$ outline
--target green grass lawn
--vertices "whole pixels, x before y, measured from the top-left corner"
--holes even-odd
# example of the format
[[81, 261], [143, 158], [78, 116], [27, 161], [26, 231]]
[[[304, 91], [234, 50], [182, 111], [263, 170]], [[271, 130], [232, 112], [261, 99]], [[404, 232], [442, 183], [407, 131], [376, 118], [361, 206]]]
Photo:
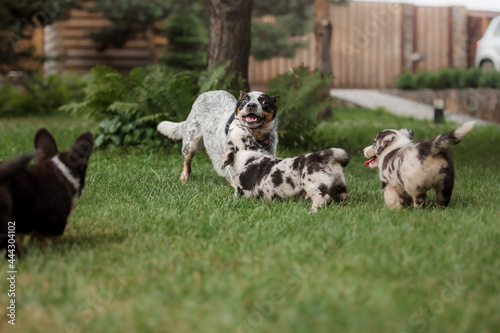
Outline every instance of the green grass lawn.
[[[352, 155], [351, 163], [344, 171], [351, 196], [345, 204], [328, 206], [315, 215], [309, 214], [310, 201], [267, 202], [234, 197], [232, 188], [216, 175], [205, 153], [195, 156], [191, 180], [183, 186], [178, 181], [182, 165], [180, 153], [174, 149], [137, 153], [96, 151], [91, 158], [84, 194], [70, 218], [65, 234], [49, 248], [29, 247], [26, 258], [17, 264], [16, 299], [16, 327], [7, 324], [7, 264], [0, 263], [0, 332], [21, 332], [356, 332], [497, 332], [500, 326], [500, 128], [476, 127], [453, 151], [456, 170], [456, 185], [450, 206], [445, 210], [435, 208], [389, 211], [383, 201], [377, 172], [363, 165], [362, 148], [372, 143], [374, 136], [383, 128], [413, 128], [417, 140], [452, 130], [456, 124], [442, 124], [395, 117], [382, 111], [337, 109], [332, 120], [319, 125], [317, 137], [329, 146], [344, 148]], [[96, 126], [90, 121], [61, 117], [0, 119], [0, 157], [7, 158], [32, 150], [32, 139], [38, 127], [45, 126], [55, 135], [61, 150], [66, 150], [80, 133]], [[299, 153], [280, 150], [278, 155], [284, 156]], [[311, 146], [321, 147], [316, 141]]]

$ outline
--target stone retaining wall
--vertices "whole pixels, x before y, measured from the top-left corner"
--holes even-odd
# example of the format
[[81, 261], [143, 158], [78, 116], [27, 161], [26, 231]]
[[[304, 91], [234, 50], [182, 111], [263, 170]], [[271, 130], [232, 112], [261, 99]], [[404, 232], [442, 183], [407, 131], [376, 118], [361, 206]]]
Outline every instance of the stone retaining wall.
[[445, 101], [445, 109], [454, 113], [466, 115], [493, 122], [500, 123], [500, 89], [479, 88], [481, 89], [457, 89], [435, 90], [402, 90], [394, 89], [384, 90], [384, 92], [425, 104], [433, 105], [434, 99], [441, 98]]

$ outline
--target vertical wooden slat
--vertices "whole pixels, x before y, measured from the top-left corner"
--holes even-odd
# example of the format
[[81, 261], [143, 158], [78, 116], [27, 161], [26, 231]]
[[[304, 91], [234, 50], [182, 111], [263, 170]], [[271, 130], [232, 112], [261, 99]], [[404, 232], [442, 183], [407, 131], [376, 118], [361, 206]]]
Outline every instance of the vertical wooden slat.
[[[342, 6], [329, 11], [331, 13], [335, 12], [337, 14], [332, 18], [334, 35], [337, 36], [337, 43], [332, 43], [334, 58], [334, 63], [335, 87], [341, 87], [345, 84], [347, 76], [348, 69], [345, 63], [345, 58], [348, 51], [347, 28], [346, 30], [347, 20], [347, 12], [348, 14], [347, 6]], [[334, 47], [337, 45], [338, 47]]]
[[[418, 22], [419, 18], [418, 11], [418, 7], [414, 5], [413, 9], [414, 13], [413, 14], [413, 52], [417, 52], [417, 51], [419, 47], [418, 28]], [[413, 72], [417, 72], [418, 70], [418, 63], [417, 61], [413, 61], [412, 68], [413, 68]]]
[[353, 66], [352, 62], [350, 67], [354, 67], [354, 84], [359, 87], [363, 87], [362, 76], [363, 67], [365, 66], [366, 62], [364, 58], [365, 52], [366, 52], [365, 47], [365, 37], [361, 31], [360, 27], [360, 23], [365, 20], [365, 11], [361, 10], [360, 2], [355, 4], [356, 11], [354, 17], [354, 25], [358, 30], [356, 31], [355, 38], [358, 39], [358, 51], [355, 58], [357, 61], [358, 66]]
[[[401, 18], [397, 20], [397, 15], [395, 21], [397, 25], [393, 29], [398, 32], [401, 36], [395, 36], [394, 40], [393, 53], [393, 57], [387, 60], [392, 66], [392, 72], [389, 78], [390, 82], [386, 87], [394, 87], [397, 76], [403, 72], [397, 61], [397, 59], [404, 56], [404, 52], [399, 44], [403, 37], [404, 37], [402, 28], [403, 26], [403, 22]], [[395, 11], [395, 15], [399, 14], [402, 17], [404, 14], [404, 4], [398, 4], [398, 11], [393, 7]], [[391, 6], [395, 6], [393, 3]]]
[[384, 25], [391, 22], [383, 22], [387, 20], [383, 15], [385, 15], [383, 11], [387, 4], [379, 3], [376, 7], [376, 11], [374, 15], [376, 15], [377, 34], [379, 37], [374, 39], [374, 47], [376, 48], [374, 54], [374, 65], [373, 78], [372, 85], [376, 88], [381, 88], [384, 80], [383, 77], [388, 68], [385, 65], [385, 54], [387, 53], [389, 45], [387, 39], [387, 30]]
[[447, 42], [448, 50], [448, 67], [452, 67], [454, 66], [453, 59], [453, 38], [454, 40], [453, 33], [453, 7], [449, 6], [451, 7], [448, 7], [448, 43]]

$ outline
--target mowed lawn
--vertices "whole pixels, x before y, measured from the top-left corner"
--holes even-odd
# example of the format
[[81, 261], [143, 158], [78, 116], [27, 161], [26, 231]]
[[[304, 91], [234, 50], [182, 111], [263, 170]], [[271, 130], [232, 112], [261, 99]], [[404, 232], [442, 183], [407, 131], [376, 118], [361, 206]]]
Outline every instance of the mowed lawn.
[[[333, 119], [319, 125], [317, 137], [331, 146], [345, 148], [352, 156], [350, 165], [344, 170], [351, 198], [344, 204], [328, 206], [315, 215], [309, 214], [310, 202], [289, 200], [268, 202], [234, 197], [232, 188], [214, 172], [205, 152], [194, 158], [192, 178], [184, 186], [178, 182], [183, 161], [177, 149], [96, 151], [91, 158], [84, 194], [70, 218], [64, 235], [49, 248], [30, 247], [25, 259], [17, 262], [16, 301], [16, 327], [7, 324], [7, 264], [0, 263], [0, 332], [328, 332], [498, 332], [500, 322], [500, 127], [476, 127], [453, 151], [456, 171], [455, 188], [450, 206], [444, 210], [434, 208], [391, 211], [384, 204], [376, 171], [363, 165], [362, 148], [372, 143], [376, 133], [385, 128], [412, 128], [418, 140], [452, 130], [457, 124], [440, 124], [395, 117], [384, 112], [358, 109], [335, 109]], [[61, 150], [66, 150], [80, 133], [97, 126], [90, 121], [65, 117], [30, 118], [0, 120], [0, 158], [8, 158], [32, 150], [32, 139], [38, 127], [44, 126], [53, 132]], [[278, 151], [279, 156], [289, 156], [306, 151]]]

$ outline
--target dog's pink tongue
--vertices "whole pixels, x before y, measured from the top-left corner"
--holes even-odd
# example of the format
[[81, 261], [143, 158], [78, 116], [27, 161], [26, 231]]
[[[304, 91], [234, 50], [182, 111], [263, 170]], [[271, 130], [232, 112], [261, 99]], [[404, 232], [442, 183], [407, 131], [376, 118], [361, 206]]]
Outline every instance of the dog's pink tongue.
[[246, 117], [246, 120], [250, 122], [254, 122], [257, 121], [257, 117], [249, 115], [249, 116]]
[[370, 160], [365, 162], [364, 165], [369, 165], [373, 163], [374, 163], [374, 162], [377, 158], [376, 156], [374, 157]]

